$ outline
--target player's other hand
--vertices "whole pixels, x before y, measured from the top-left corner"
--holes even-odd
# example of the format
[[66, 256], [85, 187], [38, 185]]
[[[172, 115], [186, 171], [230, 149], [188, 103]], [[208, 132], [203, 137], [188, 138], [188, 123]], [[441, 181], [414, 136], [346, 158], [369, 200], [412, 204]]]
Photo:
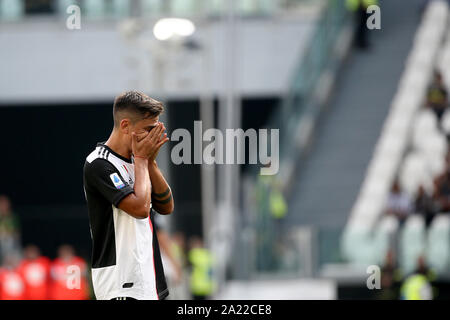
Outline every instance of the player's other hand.
[[[162, 125], [162, 131], [160, 135], [159, 133], [159, 143], [156, 152], [149, 158], [149, 162], [151, 162], [155, 161], [161, 147], [163, 145], [168, 141], [169, 141], [169, 138], [167, 136], [166, 129], [163, 123], [161, 122], [158, 124]], [[152, 132], [154, 130], [153, 128]]]
[[139, 142], [146, 137], [148, 137], [146, 136], [150, 133], [148, 131], [142, 130], [142, 132], [135, 132], [135, 133], [137, 137], [137, 141]]
[[164, 143], [168, 141], [167, 135], [164, 132], [165, 128], [162, 123], [158, 123], [145, 137], [135, 132], [132, 133], [132, 151], [135, 156], [145, 158], [150, 160], [154, 160], [160, 148]]

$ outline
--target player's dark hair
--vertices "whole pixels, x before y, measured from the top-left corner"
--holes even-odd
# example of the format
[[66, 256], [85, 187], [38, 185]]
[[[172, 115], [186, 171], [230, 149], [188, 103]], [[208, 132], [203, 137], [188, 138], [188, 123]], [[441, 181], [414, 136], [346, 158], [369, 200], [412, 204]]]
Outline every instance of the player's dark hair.
[[150, 97], [143, 93], [134, 90], [132, 91], [127, 91], [117, 96], [115, 99], [113, 107], [114, 126], [118, 126], [121, 120], [118, 114], [124, 112], [124, 111], [128, 113], [133, 114], [132, 121], [135, 121], [155, 117], [159, 115], [163, 112], [164, 108], [162, 103]]

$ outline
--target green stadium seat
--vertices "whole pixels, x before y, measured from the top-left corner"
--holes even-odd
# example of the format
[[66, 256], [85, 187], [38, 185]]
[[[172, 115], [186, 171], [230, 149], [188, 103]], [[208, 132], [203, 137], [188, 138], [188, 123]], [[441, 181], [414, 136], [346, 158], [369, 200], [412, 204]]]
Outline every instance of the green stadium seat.
[[341, 243], [342, 252], [345, 259], [352, 263], [359, 264], [371, 264], [375, 263], [376, 258], [374, 252], [373, 239], [372, 239], [370, 230], [366, 230], [365, 228], [352, 228], [344, 231]]
[[207, 4], [207, 11], [209, 15], [216, 16], [223, 14], [223, 13], [225, 6], [223, 0], [209, 0]]
[[435, 270], [439, 273], [447, 272], [450, 264], [450, 217], [447, 215], [437, 215], [433, 220], [428, 233], [427, 242], [426, 260], [429, 266]]
[[276, 1], [270, 0], [242, 0], [238, 2], [238, 4], [237, 11], [238, 9], [239, 14], [244, 15], [260, 15], [264, 14], [265, 15], [270, 14], [274, 11], [275, 11], [277, 5]]
[[181, 17], [198, 15], [201, 14], [202, 5], [202, 1], [194, 0], [172, 0], [171, 3], [171, 14], [177, 17]]
[[131, 10], [131, 2], [128, 0], [113, 0], [112, 3], [112, 13], [114, 17], [126, 17], [130, 16]]
[[[60, 16], [67, 17], [67, 8], [70, 6], [76, 4], [74, 5], [80, 6], [80, 2], [82, 1], [72, 0], [58, 0], [56, 7], [56, 11]], [[83, 11], [81, 11], [81, 15], [83, 15]]]
[[375, 230], [373, 237], [374, 263], [378, 265], [383, 265], [385, 261], [388, 252], [393, 246], [393, 238], [398, 230], [399, 226], [399, 222], [395, 217], [391, 216], [384, 216], [380, 221]]
[[67, 8], [71, 5], [79, 5], [79, 1], [73, 0], [58, 0], [56, 9], [58, 14], [65, 17], [67, 16], [67, 11], [66, 13]]
[[254, 13], [257, 9], [257, 1], [255, 0], [243, 0], [238, 2], [238, 10], [240, 14], [245, 15], [249, 15], [254, 14]]
[[87, 17], [92, 18], [100, 18], [105, 16], [106, 12], [106, 8], [105, 1], [101, 0], [86, 0], [83, 2], [84, 6], [82, 8], [82, 12], [86, 14]]
[[1, 20], [4, 20], [11, 21], [20, 19], [24, 14], [24, 8], [23, 1], [13, 0], [0, 0], [0, 16]]
[[426, 236], [425, 223], [423, 217], [416, 214], [409, 217], [400, 233], [399, 253], [399, 260], [400, 266], [403, 270], [405, 274], [410, 273], [414, 271], [417, 265], [417, 261], [419, 257], [425, 253]]
[[259, 13], [267, 15], [272, 14], [277, 8], [277, 1], [269, 0], [259, 0], [258, 3], [258, 9]]
[[141, 0], [141, 6], [142, 14], [145, 16], [159, 16], [163, 14], [164, 10], [163, 1], [165, 0]]

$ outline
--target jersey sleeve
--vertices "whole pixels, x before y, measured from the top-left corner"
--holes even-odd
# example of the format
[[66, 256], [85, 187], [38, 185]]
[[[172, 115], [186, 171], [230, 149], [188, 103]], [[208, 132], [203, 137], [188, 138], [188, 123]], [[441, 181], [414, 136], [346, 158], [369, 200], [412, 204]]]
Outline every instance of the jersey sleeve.
[[122, 199], [128, 195], [134, 192], [134, 189], [124, 180], [119, 172], [112, 164], [105, 160], [97, 159], [91, 163], [87, 163], [85, 169], [85, 181], [88, 186], [95, 189], [100, 193], [111, 203], [117, 208]]

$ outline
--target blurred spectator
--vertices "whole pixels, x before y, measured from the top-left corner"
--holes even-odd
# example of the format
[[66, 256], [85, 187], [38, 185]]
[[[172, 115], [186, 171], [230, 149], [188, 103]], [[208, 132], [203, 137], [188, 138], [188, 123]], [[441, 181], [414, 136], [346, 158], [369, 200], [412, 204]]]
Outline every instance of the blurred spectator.
[[436, 214], [436, 206], [434, 202], [432, 197], [428, 195], [423, 186], [421, 185], [418, 190], [418, 192], [415, 201], [415, 212], [422, 215], [424, 217], [426, 226], [428, 227]]
[[445, 157], [445, 163], [446, 165], [450, 164], [450, 150], [448, 150]]
[[287, 203], [281, 190], [281, 188], [280, 184], [275, 181], [272, 185], [272, 189], [270, 195], [269, 204], [270, 202], [270, 210], [271, 214], [274, 219], [279, 219], [284, 218], [287, 212]]
[[25, 10], [27, 14], [45, 14], [52, 13], [54, 12], [54, 8], [53, 6], [56, 2], [57, 1], [49, 0], [25, 0]]
[[417, 267], [414, 273], [406, 278], [401, 288], [401, 299], [406, 300], [432, 300], [434, 296], [433, 291], [432, 282], [435, 278], [434, 272], [427, 267], [424, 257], [420, 256], [418, 260]]
[[34, 245], [28, 245], [24, 250], [24, 258], [19, 267], [19, 272], [23, 278], [26, 290], [25, 291], [25, 299], [32, 300], [47, 300], [49, 297], [50, 271], [50, 260], [46, 257], [42, 256], [38, 247]]
[[[171, 299], [188, 299], [189, 295], [189, 290], [187, 281], [185, 281], [187, 278], [186, 273], [186, 269], [187, 265], [185, 251], [185, 245], [184, 234], [181, 232], [176, 232], [170, 236], [170, 246], [166, 249], [171, 252], [172, 258], [176, 263], [179, 269], [180, 277], [178, 281], [172, 281], [169, 279], [171, 295]], [[163, 250], [163, 259], [165, 255], [165, 250]]]
[[[261, 211], [269, 209], [269, 213], [273, 219], [279, 219], [284, 218], [287, 212], [287, 203], [282, 192], [282, 187], [280, 182], [275, 175], [258, 175], [258, 183], [256, 189], [256, 200], [260, 207]], [[267, 168], [271, 166], [271, 162], [262, 166]]]
[[172, 237], [173, 239], [172, 245], [175, 257], [180, 263], [183, 268], [187, 266], [186, 250], [185, 237], [183, 233], [178, 231], [174, 233]]
[[161, 216], [156, 215], [154, 220], [154, 224], [158, 239], [161, 251], [161, 257], [167, 282], [170, 289], [170, 295], [171, 299], [182, 299], [182, 294], [179, 287], [182, 283], [183, 277], [183, 272], [181, 263], [175, 255], [173, 244], [173, 240], [171, 236], [162, 225], [160, 221]]
[[388, 251], [386, 256], [385, 263], [381, 270], [381, 289], [377, 298], [381, 300], [397, 300], [399, 297], [399, 287], [402, 276], [401, 270], [397, 268], [396, 263], [394, 251], [392, 249]]
[[377, 5], [378, 1], [376, 0], [346, 0], [346, 6], [349, 11], [353, 12], [354, 16], [356, 29], [355, 34], [356, 45], [358, 48], [365, 49], [369, 47], [368, 36], [367, 20], [369, 16], [367, 12], [367, 8], [371, 5]]
[[16, 215], [12, 212], [11, 205], [10, 201], [8, 197], [4, 195], [0, 195], [0, 259], [3, 259], [5, 256], [19, 253], [20, 249], [20, 226], [19, 221]]
[[410, 198], [408, 194], [401, 190], [398, 180], [396, 180], [393, 184], [392, 188], [387, 201], [386, 210], [386, 214], [396, 216], [401, 224], [402, 224], [412, 211], [412, 203]]
[[50, 288], [50, 299], [55, 300], [84, 300], [89, 298], [88, 285], [86, 277], [86, 262], [81, 258], [76, 256], [73, 247], [69, 245], [63, 245], [58, 248], [58, 257], [52, 262], [50, 272], [52, 280]]
[[274, 227], [272, 223], [271, 214], [269, 209], [270, 205], [269, 197], [270, 193], [270, 176], [262, 175], [258, 175], [258, 179], [255, 187], [254, 196], [256, 215], [257, 219], [256, 224], [257, 233], [256, 234], [256, 248], [257, 252], [256, 256], [257, 270], [270, 270], [272, 267], [271, 262], [275, 260], [274, 255], [273, 245], [275, 241], [274, 238], [275, 232], [273, 231]]
[[415, 273], [421, 274], [425, 275], [428, 279], [430, 281], [434, 281], [436, 277], [436, 275], [434, 271], [430, 268], [428, 266], [426, 262], [425, 257], [421, 255], [418, 259], [417, 261], [417, 265]]
[[435, 69], [432, 82], [428, 89], [427, 94], [427, 105], [436, 115], [439, 121], [439, 123], [447, 107], [447, 98], [448, 96], [441, 72]]
[[192, 296], [194, 300], [205, 300], [210, 298], [214, 291], [214, 281], [212, 277], [212, 273], [213, 263], [211, 254], [208, 249], [204, 248], [202, 240], [198, 237], [192, 237], [190, 240], [190, 249], [188, 255], [188, 259], [191, 266], [190, 287]]
[[18, 254], [12, 254], [5, 257], [3, 266], [0, 270], [0, 300], [23, 300], [25, 297], [25, 284], [22, 278], [20, 273], [18, 271], [18, 267], [20, 260]]
[[[287, 202], [282, 192], [281, 184], [276, 175], [258, 175], [258, 178], [254, 193], [254, 197], [256, 205], [257, 217], [257, 258], [257, 269], [263, 271], [267, 271], [276, 269], [279, 263], [279, 248], [280, 238], [283, 236], [282, 231], [282, 222], [288, 211]], [[262, 167], [270, 167], [270, 162]]]
[[437, 212], [450, 212], [450, 163], [447, 163], [444, 173], [440, 175], [435, 179], [434, 184], [434, 188], [433, 199], [435, 200]]
[[153, 220], [153, 227], [156, 233], [157, 239], [159, 243], [161, 262], [164, 273], [165, 285], [169, 290], [169, 296], [165, 299], [174, 300], [182, 300], [187, 299], [189, 295], [186, 286], [181, 262], [176, 257], [173, 245], [173, 237], [167, 230], [169, 227], [166, 220], [163, 215], [155, 214]]

